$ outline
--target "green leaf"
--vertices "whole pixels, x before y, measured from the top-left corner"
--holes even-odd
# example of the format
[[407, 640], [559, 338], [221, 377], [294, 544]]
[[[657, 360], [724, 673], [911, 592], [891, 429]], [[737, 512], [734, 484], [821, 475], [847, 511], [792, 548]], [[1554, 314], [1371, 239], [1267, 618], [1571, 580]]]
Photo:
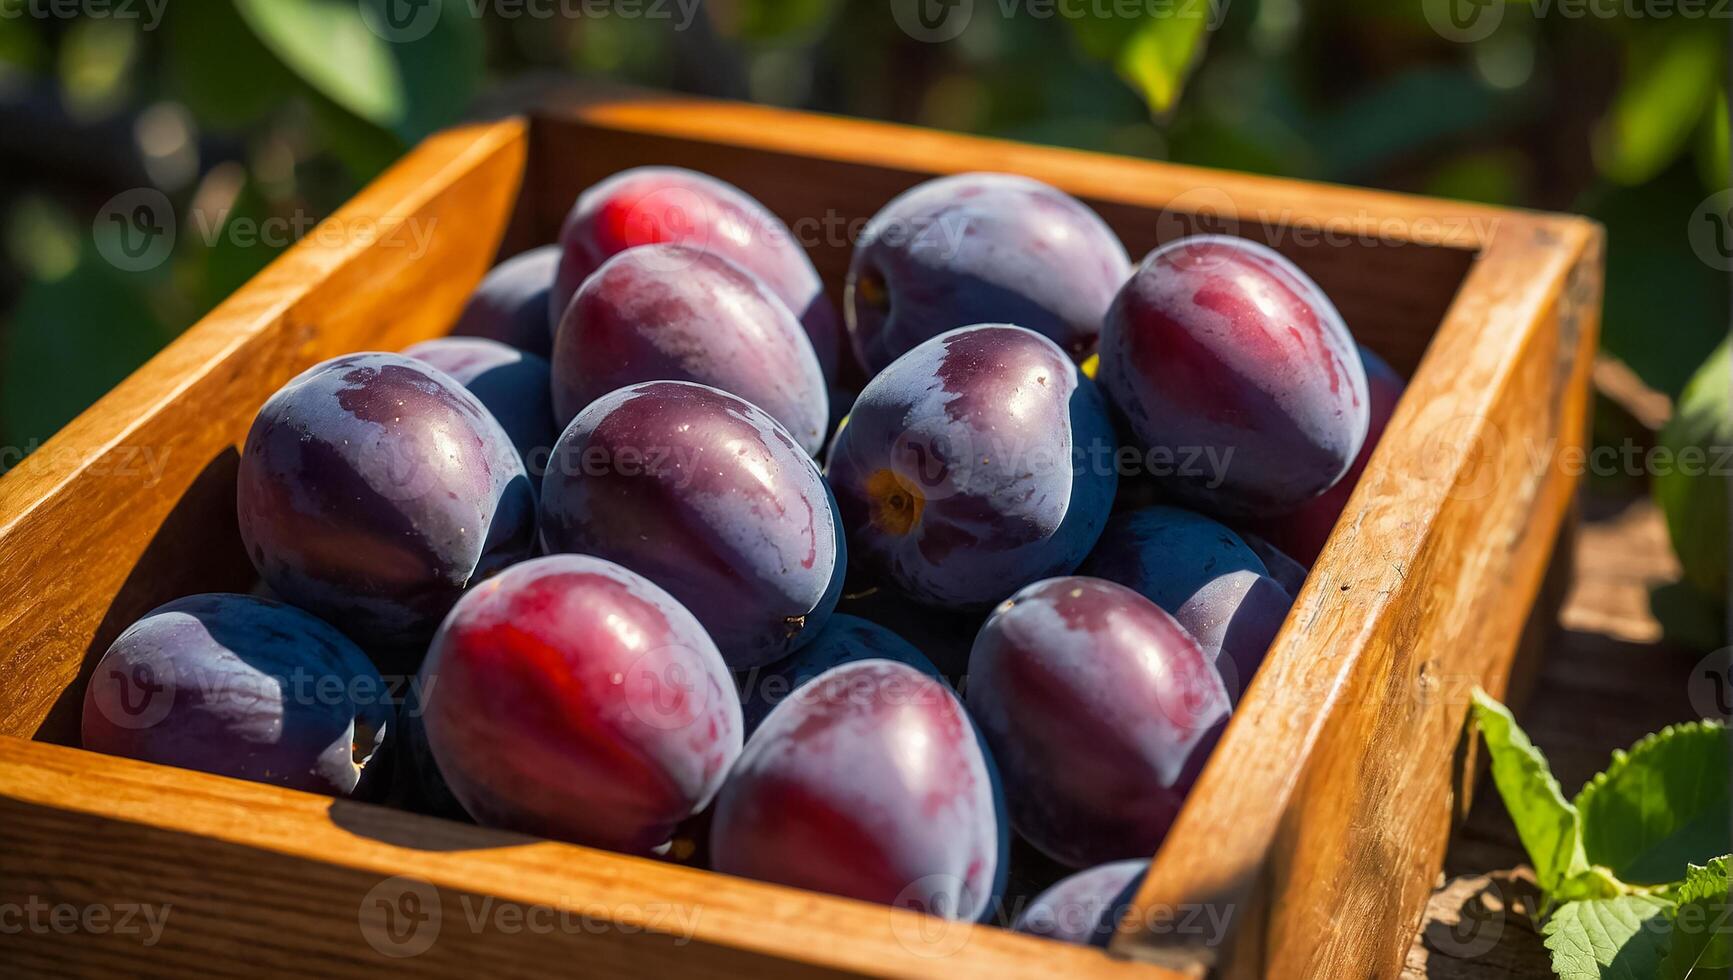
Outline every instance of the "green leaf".
[[1613, 181], [1625, 184], [1640, 184], [1660, 174], [1685, 148], [1719, 86], [1722, 57], [1720, 33], [1690, 22], [1681, 30], [1637, 34], [1628, 44], [1624, 76], [1610, 109], [1597, 128], [1594, 149], [1598, 168]]
[[1543, 755], [1536, 749], [1506, 707], [1478, 688], [1473, 692], [1473, 713], [1489, 753], [1493, 778], [1535, 870], [1540, 885], [1549, 894], [1559, 889], [1566, 881], [1591, 870], [1583, 846], [1577, 809], [1566, 800]]
[[1730, 914], [1728, 856], [1714, 858], [1705, 866], [1691, 865], [1683, 882], [1676, 893], [1677, 907], [1674, 913], [1671, 939], [1659, 975], [1664, 980], [1684, 980], [1695, 972], [1727, 968], [1730, 960], [1729, 929], [1733, 927], [1733, 914]]
[[481, 20], [470, 12], [470, 0], [433, 0], [442, 4], [440, 13], [423, 36], [404, 39], [389, 46], [404, 84], [405, 102], [402, 117], [390, 127], [395, 135], [410, 146], [433, 132], [458, 120], [482, 86], [485, 66], [485, 40]]
[[[1728, 593], [1728, 477], [1713, 464], [1733, 443], [1733, 349], [1725, 340], [1686, 386], [1671, 418], [1660, 434], [1659, 443], [1679, 464], [1656, 472], [1652, 484], [1653, 496], [1665, 515], [1673, 545], [1682, 565], [1685, 581], [1705, 595], [1720, 602]], [[1688, 468], [1681, 454], [1689, 449], [1705, 456], [1700, 467]]]
[[1580, 818], [1583, 850], [1592, 863], [1608, 867], [1621, 881], [1658, 886], [1684, 879], [1689, 863], [1729, 852], [1729, 756], [1726, 728], [1719, 723], [1695, 722], [1670, 727], [1637, 742], [1628, 752], [1616, 752], [1609, 768], [1586, 783], [1574, 802]]
[[231, 0], [182, 0], [168, 9], [167, 26], [169, 41], [161, 46], [171, 92], [185, 103], [205, 129], [240, 129], [255, 122], [294, 95], [298, 89], [296, 79], [260, 41], [241, 18]]
[[1653, 896], [1627, 895], [1614, 898], [1572, 902], [1560, 907], [1544, 926], [1545, 944], [1552, 954], [1552, 968], [1561, 980], [1651, 980], [1657, 975], [1667, 941], [1669, 902]]
[[346, 110], [377, 125], [390, 128], [405, 119], [407, 98], [404, 81], [389, 43], [367, 26], [356, 3], [343, 0], [233, 0], [237, 11], [261, 42], [306, 84]]
[[1176, 103], [1192, 68], [1202, 54], [1209, 27], [1206, 15], [1207, 5], [1176, 6], [1172, 12], [1152, 15], [1140, 23], [1126, 40], [1115, 61], [1117, 71], [1139, 91], [1154, 113], [1166, 113]]

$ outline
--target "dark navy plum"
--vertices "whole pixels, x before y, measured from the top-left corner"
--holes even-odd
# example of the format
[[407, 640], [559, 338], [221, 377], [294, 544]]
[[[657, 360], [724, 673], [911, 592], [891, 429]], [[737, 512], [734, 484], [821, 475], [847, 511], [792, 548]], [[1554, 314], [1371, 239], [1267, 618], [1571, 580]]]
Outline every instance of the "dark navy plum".
[[872, 375], [918, 345], [947, 330], [982, 323], [1014, 323], [1047, 336], [1078, 362], [1094, 351], [1103, 316], [1131, 270], [1126, 251], [1107, 225], [1083, 203], [1044, 183], [1008, 173], [969, 173], [928, 180], [893, 199], [867, 224], [851, 263], [843, 301], [849, 333], [856, 356]]
[[1202, 586], [1221, 575], [1244, 570], [1265, 576], [1268, 568], [1240, 536], [1230, 528], [1206, 516], [1179, 507], [1156, 505], [1113, 515], [1080, 572], [1132, 588], [1172, 614]]
[[522, 462], [507, 435], [479, 400], [454, 379], [420, 361], [396, 354], [360, 353], [328, 360], [302, 373], [264, 403], [249, 432], [239, 466], [237, 497], [240, 534], [263, 580], [282, 598], [317, 614], [367, 645], [398, 647], [423, 643], [463, 590], [473, 582], [533, 553], [535, 497]]
[[157, 608], [124, 631], [96, 665], [83, 702], [82, 745], [93, 751], [335, 796], [354, 795], [380, 753], [393, 718], [385, 684], [363, 652], [334, 628], [300, 609], [264, 598], [232, 594], [203, 594], [180, 599]]
[[426, 734], [440, 773], [462, 805], [481, 824], [643, 855], [669, 840], [677, 826], [708, 805], [742, 749], [739, 706], [722, 657], [695, 618], [667, 593], [641, 576], [595, 557], [556, 554], [516, 565], [466, 594], [439, 629], [420, 675]]
[[551, 316], [549, 295], [559, 263], [560, 251], [558, 245], [547, 245], [521, 253], [501, 263], [484, 277], [451, 330], [453, 335], [491, 339], [544, 358], [550, 353], [557, 312]]
[[1073, 570], [1093, 546], [1110, 510], [1117, 479], [1111, 426], [1097, 390], [1053, 342], [1029, 330], [1007, 325], [981, 325], [952, 331], [917, 346], [867, 384], [832, 447], [828, 471], [856, 559], [870, 573], [923, 603], [942, 607], [987, 608], [1028, 582]]
[[922, 652], [890, 629], [856, 616], [833, 614], [816, 638], [793, 655], [772, 665], [748, 671], [741, 679], [743, 716], [746, 734], [750, 736], [772, 709], [792, 696], [814, 678], [837, 666], [862, 660], [877, 659], [905, 664], [935, 678], [941, 677], [939, 670]]
[[1315, 562], [1365, 470], [1370, 457], [1392, 416], [1405, 387], [1404, 381], [1389, 365], [1362, 345], [1359, 350], [1370, 387], [1370, 423], [1367, 436], [1348, 473], [1334, 486], [1322, 495], [1302, 505], [1292, 513], [1256, 522], [1256, 529], [1297, 559], [1309, 563]]
[[532, 479], [539, 479], [557, 434], [550, 391], [550, 368], [546, 359], [493, 340], [468, 337], [447, 337], [423, 342], [406, 349], [403, 354], [434, 366], [464, 385], [488, 410], [510, 438]]
[[711, 836], [712, 866], [721, 872], [966, 920], [978, 919], [991, 905], [1004, 844], [989, 771], [964, 708], [943, 682], [904, 664], [870, 659], [837, 667], [813, 679], [800, 695], [777, 706], [750, 739], [718, 797]]
[[1167, 451], [1180, 463], [1163, 483], [1175, 498], [1209, 512], [1236, 517], [1260, 517], [1288, 511], [1326, 491], [1345, 475], [1365, 439], [1368, 423], [1368, 382], [1344, 322], [1323, 292], [1290, 261], [1264, 245], [1226, 236], [1198, 236], [1174, 241], [1151, 252], [1116, 297], [1101, 332], [1099, 379], [1143, 448]]
[[394, 773], [396, 805], [414, 812], [468, 822], [472, 821], [440, 772], [428, 741], [420, 691], [422, 677], [416, 676], [397, 712], [397, 726], [393, 738]]
[[1150, 860], [1131, 859], [1112, 862], [1072, 874], [1043, 891], [1023, 911], [1012, 926], [1015, 931], [1068, 943], [1105, 948], [1116, 930], [1119, 920], [1130, 906], [1150, 866]]
[[1297, 597], [1309, 572], [1308, 568], [1265, 539], [1249, 531], [1240, 530], [1239, 535], [1249, 549], [1253, 551], [1263, 563], [1269, 575], [1291, 596]]
[[680, 245], [648, 245], [614, 255], [583, 283], [563, 316], [554, 347], [552, 387], [556, 415], [564, 424], [600, 396], [631, 384], [657, 380], [683, 380], [705, 384], [742, 397], [778, 420], [811, 455], [820, 452], [828, 430], [828, 396], [824, 373], [803, 328], [783, 302], [752, 274], [720, 255]]
[[557, 322], [580, 285], [610, 257], [636, 246], [665, 243], [686, 245], [723, 256], [758, 277], [801, 321], [827, 378], [835, 380], [841, 328], [813, 264], [787, 226], [760, 203], [734, 186], [707, 175], [676, 167], [641, 167], [620, 172], [583, 191], [564, 221], [559, 240], [563, 252], [549, 306], [549, 316]]
[[1263, 660], [1292, 605], [1292, 597], [1274, 579], [1247, 570], [1225, 573], [1204, 584], [1173, 612], [1174, 618], [1195, 638], [1216, 667], [1231, 698], [1236, 704]]
[[1173, 618], [1142, 596], [1108, 581], [1076, 576], [1046, 580], [1025, 588], [995, 610], [975, 643], [966, 693], [968, 704], [1001, 770], [1013, 824], [1023, 837], [1052, 859], [1073, 868], [1153, 854], [1168, 831], [1230, 712], [1228, 694], [1201, 647]]
[[793, 437], [766, 413], [737, 396], [691, 382], [659, 381], [631, 386], [598, 399], [577, 416], [562, 435], [542, 487], [542, 537], [548, 551], [589, 553], [629, 567], [669, 591], [702, 621], [734, 670], [763, 665], [789, 655], [820, 632], [839, 598], [847, 554], [831, 497], [815, 464]]

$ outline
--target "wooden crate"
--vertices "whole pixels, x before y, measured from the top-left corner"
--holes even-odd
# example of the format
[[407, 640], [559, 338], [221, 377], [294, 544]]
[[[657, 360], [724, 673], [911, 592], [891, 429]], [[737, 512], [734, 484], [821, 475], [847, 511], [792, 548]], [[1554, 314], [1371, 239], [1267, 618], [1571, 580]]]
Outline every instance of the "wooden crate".
[[[167, 905], [166, 927], [153, 947], [115, 928], [0, 930], [0, 960], [30, 968], [241, 972], [271, 967], [360, 975], [383, 964], [451, 975], [575, 969], [584, 975], [1204, 976], [1393, 977], [1409, 943], [1473, 770], [1465, 732], [1466, 692], [1477, 683], [1500, 695], [1574, 491], [1573, 449], [1583, 442], [1601, 288], [1602, 232], [1582, 219], [1203, 170], [732, 104], [661, 97], [605, 97], [446, 132], [428, 140], [290, 251], [0, 481], [0, 907]], [[246, 589], [254, 579], [233, 522], [237, 449], [259, 404], [288, 378], [318, 360], [357, 349], [394, 349], [446, 331], [470, 290], [498, 256], [549, 240], [579, 189], [619, 169], [648, 162], [692, 166], [736, 183], [791, 223], [837, 297], [853, 230], [896, 192], [935, 174], [977, 169], [1020, 171], [1081, 196], [1114, 227], [1134, 256], [1186, 231], [1223, 228], [1268, 242], [1295, 260], [1333, 296], [1358, 337], [1413, 379], [1381, 445], [1108, 953], [374, 807], [87, 753], [74, 747], [85, 673], [124, 626], [160, 602], [191, 592]]]

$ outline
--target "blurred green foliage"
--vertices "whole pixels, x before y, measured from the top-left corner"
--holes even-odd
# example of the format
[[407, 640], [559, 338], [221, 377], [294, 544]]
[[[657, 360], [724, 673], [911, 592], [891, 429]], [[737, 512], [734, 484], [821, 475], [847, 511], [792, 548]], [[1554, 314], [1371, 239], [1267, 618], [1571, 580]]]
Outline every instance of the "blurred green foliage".
[[[160, 24], [137, 2], [138, 17], [50, 18], [27, 0], [0, 0], [0, 445], [26, 446], [47, 435], [266, 264], [279, 248], [228, 231], [276, 217], [302, 222], [327, 213], [416, 141], [500, 93], [594, 77], [1239, 170], [1371, 185], [1506, 204], [1582, 211], [1607, 223], [1609, 238], [1605, 347], [1658, 390], [1675, 395], [1727, 328], [1727, 292], [1720, 271], [1694, 253], [1686, 229], [1728, 177], [1726, 21], [1644, 15], [1630, 4], [1616, 16], [1565, 16], [1560, 5], [1511, 3], [1497, 8], [1497, 28], [1473, 42], [1451, 41], [1430, 25], [1439, 0], [955, 0], [942, 10], [972, 14], [955, 39], [931, 44], [908, 34], [883, 0], [472, 0], [438, 0], [434, 16], [408, 23], [384, 0], [166, 0]], [[144, 186], [166, 192], [180, 221], [168, 261], [136, 272], [116, 267], [92, 227], [114, 195]]]

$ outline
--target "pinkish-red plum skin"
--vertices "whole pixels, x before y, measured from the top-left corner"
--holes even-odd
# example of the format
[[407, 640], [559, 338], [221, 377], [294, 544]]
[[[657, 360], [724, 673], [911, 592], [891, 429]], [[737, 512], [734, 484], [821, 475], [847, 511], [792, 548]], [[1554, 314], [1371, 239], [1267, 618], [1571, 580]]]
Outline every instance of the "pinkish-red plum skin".
[[805, 250], [787, 226], [758, 201], [736, 187], [708, 175], [677, 167], [647, 166], [621, 171], [583, 191], [566, 217], [559, 238], [562, 257], [549, 298], [550, 319], [557, 324], [581, 284], [611, 256], [640, 245], [683, 244], [724, 256], [760, 278], [802, 322], [827, 379], [835, 380], [841, 339], [840, 321]]
[[1230, 710], [1227, 691], [1202, 648], [1173, 618], [1136, 592], [1104, 580], [1072, 575], [1028, 585], [996, 609], [979, 634], [971, 658], [966, 700], [1002, 772], [1012, 823], [1027, 841], [1056, 861], [1075, 868], [1153, 854], [1165, 836]]
[[1372, 351], [1361, 345], [1359, 351], [1369, 383], [1370, 399], [1370, 422], [1366, 438], [1348, 473], [1331, 489], [1287, 514], [1254, 522], [1253, 526], [1274, 545], [1301, 563], [1309, 565], [1315, 562], [1366, 468], [1372, 453], [1387, 427], [1405, 387], [1402, 377]]
[[465, 595], [437, 633], [421, 677], [426, 736], [440, 772], [464, 809], [485, 825], [641, 855], [669, 840], [677, 824], [702, 810], [715, 795], [742, 748], [740, 705], [721, 655], [695, 618], [661, 588], [625, 568], [588, 556], [555, 554], [514, 566]]
[[1108, 313], [1101, 334], [1099, 380], [1142, 447], [1170, 451], [1176, 459], [1209, 460], [1209, 465], [1179, 468], [1163, 485], [1177, 500], [1214, 514], [1244, 518], [1286, 512], [1325, 492], [1345, 475], [1366, 437], [1369, 415], [1367, 378], [1346, 325], [1323, 291], [1288, 259], [1264, 245], [1229, 236], [1205, 235], [1175, 240], [1151, 252], [1120, 291]]
[[720, 872], [973, 921], [991, 904], [1000, 855], [1000, 832], [988, 768], [964, 708], [943, 682], [903, 663], [865, 659], [830, 669], [773, 710], [751, 738], [717, 800], [711, 838], [714, 866]]
[[823, 448], [829, 411], [824, 371], [799, 321], [758, 278], [723, 256], [680, 245], [645, 245], [614, 255], [582, 283], [561, 320], [552, 358], [552, 388], [555, 413], [562, 426], [600, 396], [638, 382], [677, 379], [701, 383], [738, 395], [770, 414], [813, 455]]

